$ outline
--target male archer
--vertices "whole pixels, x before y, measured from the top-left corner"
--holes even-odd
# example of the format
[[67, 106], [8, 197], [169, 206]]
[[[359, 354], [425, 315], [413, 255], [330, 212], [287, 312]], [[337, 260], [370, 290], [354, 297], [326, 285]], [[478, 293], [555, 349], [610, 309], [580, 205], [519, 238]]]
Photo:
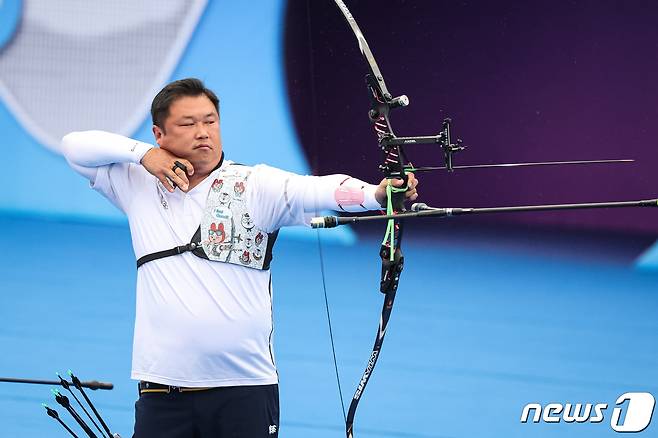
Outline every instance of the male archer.
[[[272, 349], [272, 286], [270, 266], [278, 230], [283, 226], [306, 225], [318, 210], [330, 209], [353, 212], [378, 209], [385, 204], [388, 179], [375, 186], [346, 175], [301, 176], [264, 165], [246, 166], [232, 162], [224, 154], [220, 131], [219, 99], [200, 80], [190, 78], [169, 83], [153, 98], [151, 112], [156, 146], [102, 131], [71, 132], [62, 139], [62, 150], [71, 167], [90, 181], [91, 187], [102, 194], [127, 215], [137, 262], [136, 311], [131, 378], [138, 380], [140, 397], [136, 404], [134, 438], [278, 437], [279, 424], [278, 380]], [[417, 180], [409, 173], [405, 198], [415, 201]], [[403, 180], [392, 180], [393, 186], [404, 187]]]

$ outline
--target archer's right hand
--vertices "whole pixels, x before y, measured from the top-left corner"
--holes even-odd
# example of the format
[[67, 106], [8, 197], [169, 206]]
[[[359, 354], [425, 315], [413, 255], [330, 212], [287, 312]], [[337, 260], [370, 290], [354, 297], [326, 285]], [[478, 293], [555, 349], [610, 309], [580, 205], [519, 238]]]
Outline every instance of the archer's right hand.
[[[175, 188], [173, 184], [179, 187], [183, 192], [187, 192], [189, 185], [188, 175], [192, 175], [194, 171], [192, 164], [187, 160], [177, 157], [169, 152], [158, 147], [154, 147], [146, 152], [141, 161], [142, 166], [159, 180], [169, 192], [174, 192]], [[175, 167], [175, 160], [186, 166], [187, 170], [187, 175], [182, 169]]]

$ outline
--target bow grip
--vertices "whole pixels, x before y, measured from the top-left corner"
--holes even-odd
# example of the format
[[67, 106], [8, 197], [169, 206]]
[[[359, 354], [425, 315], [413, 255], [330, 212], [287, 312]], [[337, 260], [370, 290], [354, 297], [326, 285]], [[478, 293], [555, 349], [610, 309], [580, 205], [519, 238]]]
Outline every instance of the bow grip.
[[405, 194], [408, 188], [408, 175], [404, 174], [399, 178], [395, 179], [402, 179], [405, 183], [400, 187], [392, 186], [391, 200], [392, 206], [394, 211], [398, 212], [402, 212], [406, 211], [405, 204], [406, 199]]

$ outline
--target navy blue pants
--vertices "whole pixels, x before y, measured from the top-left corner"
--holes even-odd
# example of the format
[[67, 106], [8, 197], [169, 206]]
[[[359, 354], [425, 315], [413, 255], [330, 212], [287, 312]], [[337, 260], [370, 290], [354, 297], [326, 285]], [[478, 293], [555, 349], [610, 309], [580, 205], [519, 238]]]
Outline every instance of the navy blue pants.
[[279, 427], [279, 404], [278, 385], [262, 385], [215, 388], [201, 391], [183, 392], [173, 390], [169, 393], [142, 393], [135, 405], [135, 426], [133, 438], [277, 438]]

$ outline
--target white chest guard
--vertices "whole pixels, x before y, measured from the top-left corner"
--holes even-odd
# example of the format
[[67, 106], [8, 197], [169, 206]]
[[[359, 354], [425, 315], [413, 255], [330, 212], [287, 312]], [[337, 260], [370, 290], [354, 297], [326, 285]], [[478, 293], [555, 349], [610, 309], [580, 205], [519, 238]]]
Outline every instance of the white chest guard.
[[200, 227], [200, 242], [205, 253], [210, 260], [237, 264], [258, 269], [266, 269], [270, 266], [264, 267], [270, 236], [265, 232], [256, 228], [246, 208], [244, 197], [251, 169], [240, 165], [232, 164], [223, 169], [219, 169], [209, 176], [214, 179], [208, 196]]
[[251, 168], [237, 164], [230, 164], [213, 172], [207, 177], [213, 180], [206, 202], [200, 226], [189, 244], [146, 255], [137, 260], [137, 267], [150, 261], [190, 251], [195, 255], [212, 261], [228, 263], [263, 270], [268, 270], [272, 257], [272, 250], [278, 231], [269, 234], [256, 228], [250, 216], [244, 199]]

